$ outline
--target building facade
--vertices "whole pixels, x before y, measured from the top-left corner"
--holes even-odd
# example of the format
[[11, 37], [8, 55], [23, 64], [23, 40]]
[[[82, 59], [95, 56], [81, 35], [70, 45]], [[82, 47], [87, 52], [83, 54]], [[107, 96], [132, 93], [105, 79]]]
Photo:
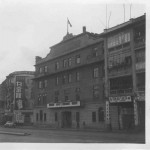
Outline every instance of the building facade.
[[129, 21], [109, 29], [104, 30], [103, 36], [105, 41], [105, 86], [106, 102], [107, 118], [108, 122], [107, 123], [111, 125], [112, 129], [130, 129], [138, 127], [145, 129], [145, 15], [134, 19], [130, 19]]
[[104, 41], [100, 35], [87, 32], [85, 27], [83, 27], [83, 33], [76, 36], [71, 35], [73, 34], [68, 34], [64, 37], [63, 41], [51, 47], [50, 53], [44, 58], [36, 57], [36, 62], [35, 69], [36, 69], [34, 81], [35, 96], [34, 115], [34, 124], [39, 125], [44, 125], [61, 128], [105, 128], [105, 112], [104, 87]]
[[5, 80], [2, 84], [3, 90], [3, 96], [2, 96], [5, 102], [4, 107], [4, 114], [5, 122], [8, 121], [13, 121], [19, 124], [25, 124], [23, 125], [32, 124], [33, 122], [33, 83], [32, 79], [34, 76], [34, 72], [30, 71], [17, 71], [8, 75]]
[[3, 98], [3, 92], [2, 83], [0, 86], [0, 124], [3, 124], [4, 122], [4, 116], [3, 118], [4, 114], [4, 102], [5, 102]]

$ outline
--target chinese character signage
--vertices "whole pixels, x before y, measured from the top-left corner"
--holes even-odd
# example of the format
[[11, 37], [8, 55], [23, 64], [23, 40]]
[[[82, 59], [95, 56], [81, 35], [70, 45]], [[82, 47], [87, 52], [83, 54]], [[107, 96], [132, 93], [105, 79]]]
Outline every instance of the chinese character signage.
[[23, 103], [25, 99], [25, 85], [24, 87], [25, 83], [25, 77], [21, 76], [17, 76], [16, 79], [15, 95], [16, 108], [19, 109], [23, 109]]
[[123, 102], [131, 102], [131, 96], [118, 96], [116, 97], [109, 97], [109, 99], [110, 103]]

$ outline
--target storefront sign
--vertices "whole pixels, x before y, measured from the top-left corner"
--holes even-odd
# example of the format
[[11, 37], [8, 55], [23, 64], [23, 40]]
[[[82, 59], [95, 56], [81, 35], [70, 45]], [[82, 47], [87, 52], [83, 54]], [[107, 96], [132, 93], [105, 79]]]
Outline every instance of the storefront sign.
[[106, 101], [106, 122], [109, 123], [110, 121], [109, 106], [109, 101]]
[[23, 109], [23, 102], [25, 99], [25, 77], [23, 76], [16, 76], [16, 80], [15, 93], [15, 100], [16, 110], [17, 110], [20, 109], [18, 110]]
[[110, 104], [111, 103], [124, 102], [131, 102], [131, 96], [119, 96], [117, 97], [109, 97]]
[[145, 62], [140, 62], [142, 63], [137, 63], [136, 66], [136, 70], [140, 70], [145, 69]]

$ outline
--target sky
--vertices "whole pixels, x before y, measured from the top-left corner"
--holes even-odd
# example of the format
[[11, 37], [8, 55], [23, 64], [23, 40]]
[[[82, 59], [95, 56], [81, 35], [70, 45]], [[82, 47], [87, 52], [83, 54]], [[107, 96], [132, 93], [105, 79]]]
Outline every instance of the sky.
[[82, 27], [85, 26], [88, 32], [99, 33], [103, 32], [106, 26], [106, 3], [107, 5], [107, 20], [110, 16], [109, 23], [109, 28], [119, 24], [124, 22], [124, 13], [123, 4], [125, 4], [125, 21], [128, 21], [130, 18], [130, 5], [132, 2], [131, 9], [131, 19], [145, 14], [146, 12], [146, 3], [142, 3], [142, 1], [138, 1], [120, 0], [118, 4], [112, 0], [106, 1], [98, 0], [86, 1], [82, 0], [82, 2], [78, 0], [74, 1], [75, 0], [63, 0], [59, 1], [45, 0], [0, 0], [0, 84], [5, 80], [6, 76], [15, 71], [34, 71], [35, 60], [35, 56], [45, 57], [50, 51], [49, 47], [50, 47], [60, 42], [67, 33], [67, 17], [72, 25], [73, 26], [69, 28], [69, 32], [75, 35], [82, 33]]

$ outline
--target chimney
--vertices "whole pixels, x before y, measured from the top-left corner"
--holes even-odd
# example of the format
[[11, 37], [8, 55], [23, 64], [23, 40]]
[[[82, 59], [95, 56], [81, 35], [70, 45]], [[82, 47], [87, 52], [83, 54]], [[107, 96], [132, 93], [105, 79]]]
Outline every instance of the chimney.
[[42, 59], [43, 58], [39, 56], [35, 56], [37, 57], [34, 59], [36, 59], [36, 63]]
[[83, 26], [83, 33], [86, 33], [86, 26]]

